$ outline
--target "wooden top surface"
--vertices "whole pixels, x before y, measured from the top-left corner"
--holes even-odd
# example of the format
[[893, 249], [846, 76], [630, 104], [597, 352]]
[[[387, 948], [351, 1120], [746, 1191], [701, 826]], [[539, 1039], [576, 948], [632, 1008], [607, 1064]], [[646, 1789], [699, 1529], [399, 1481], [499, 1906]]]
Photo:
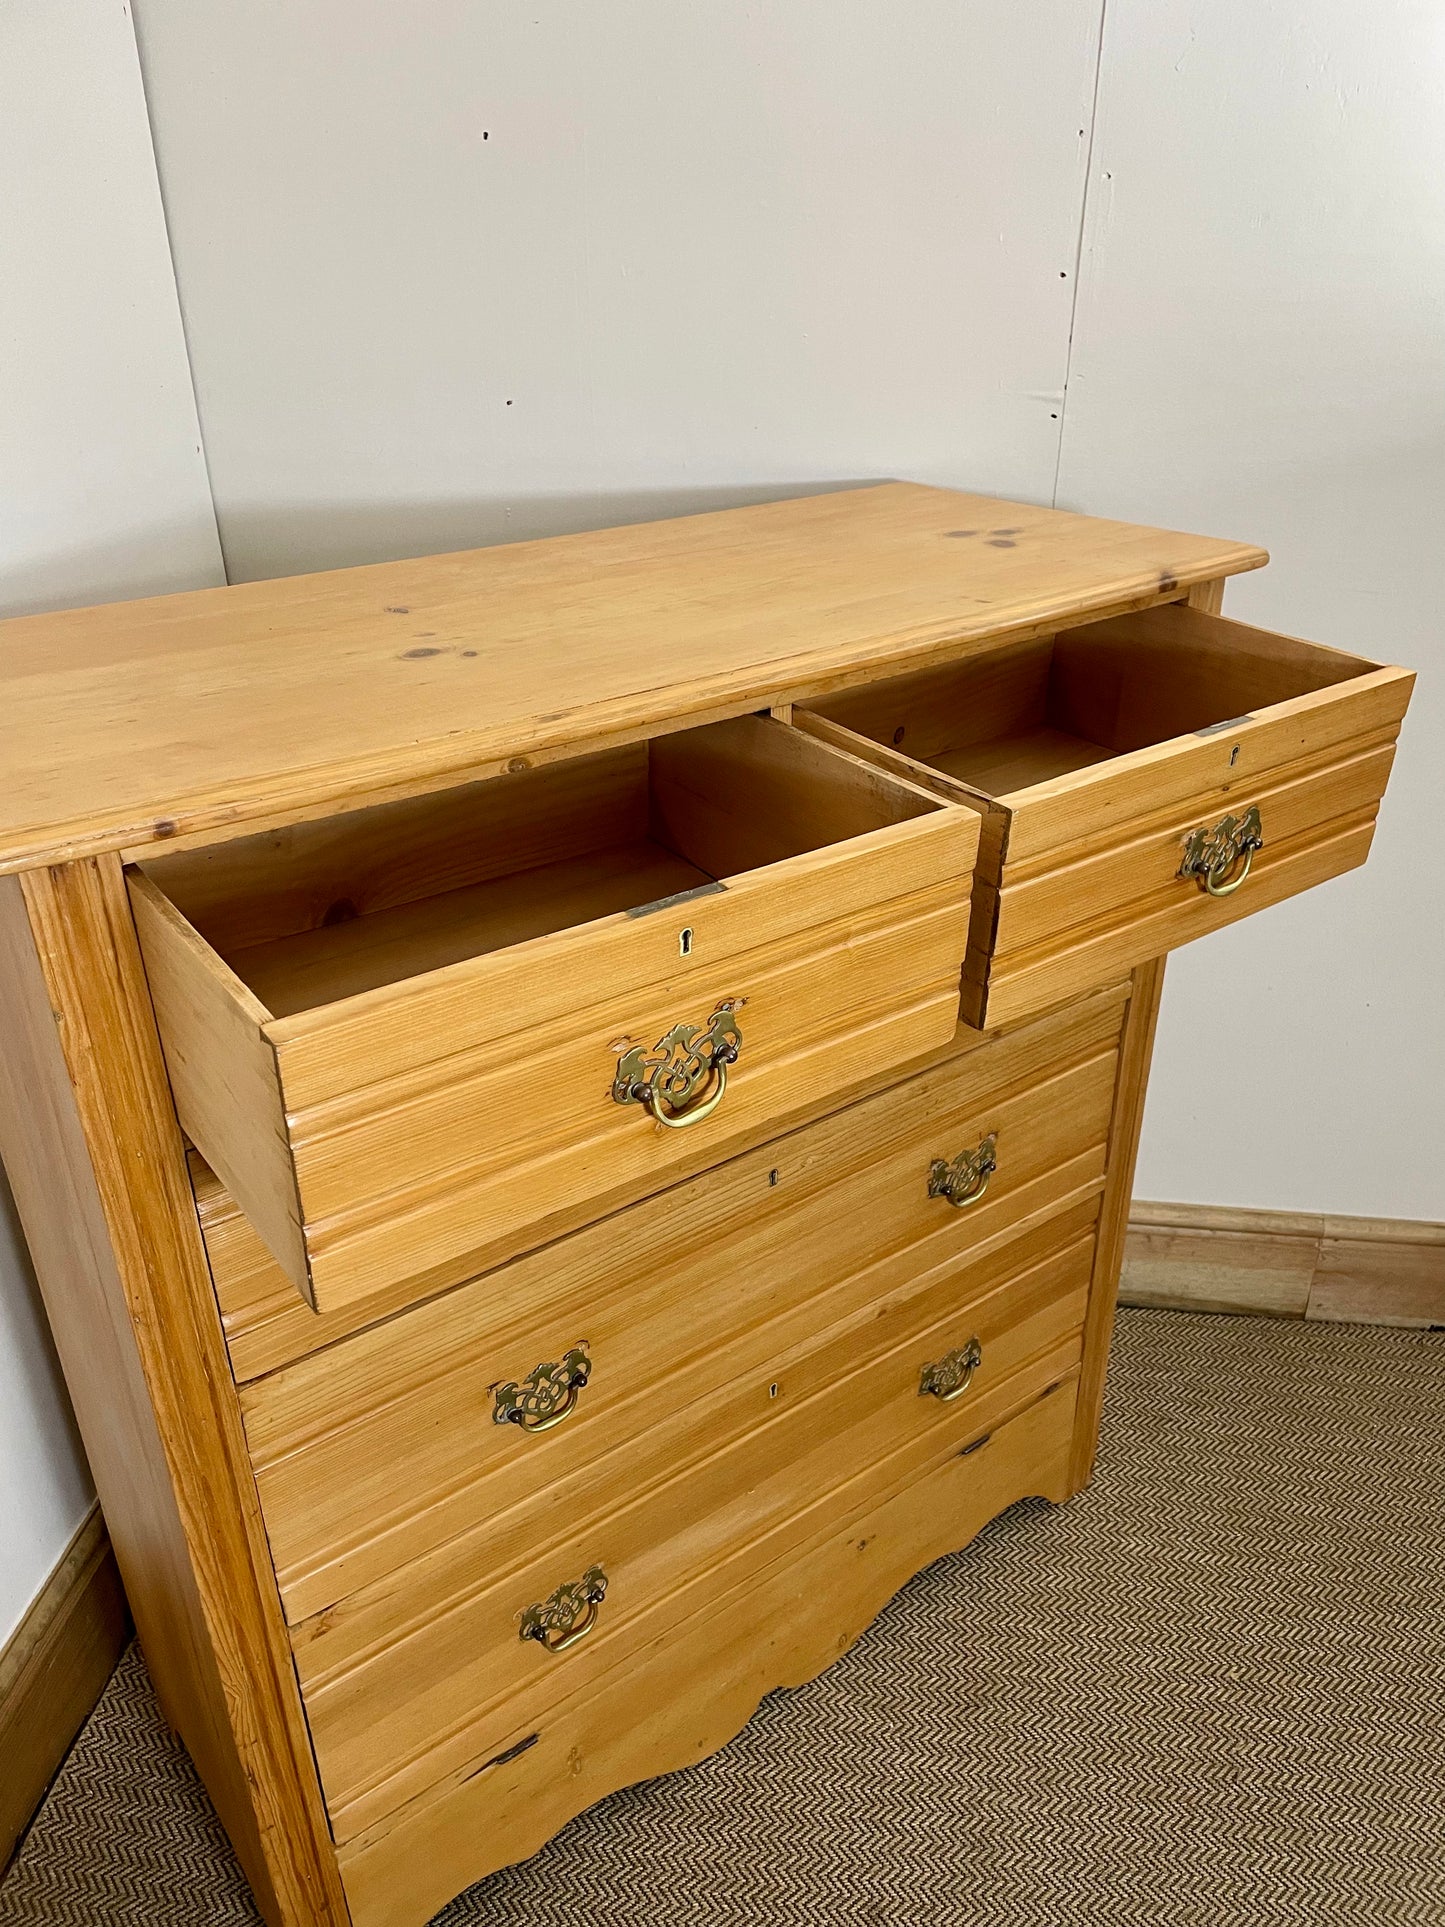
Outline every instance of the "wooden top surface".
[[1089, 613], [1114, 613], [1265, 562], [1259, 548], [902, 483], [578, 535], [15, 619], [0, 624], [0, 873], [107, 849], [353, 804], [536, 753], [655, 733], [658, 727], [824, 693], [889, 671], [968, 654], [990, 639], [1039, 633]]

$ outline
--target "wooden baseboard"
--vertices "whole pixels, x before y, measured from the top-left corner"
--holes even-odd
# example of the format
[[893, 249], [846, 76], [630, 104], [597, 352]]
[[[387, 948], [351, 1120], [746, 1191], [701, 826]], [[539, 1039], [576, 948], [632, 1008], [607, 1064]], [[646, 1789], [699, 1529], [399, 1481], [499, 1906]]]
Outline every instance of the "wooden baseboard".
[[1242, 1313], [1424, 1328], [1445, 1327], [1445, 1224], [1134, 1201], [1120, 1285], [1120, 1303], [1176, 1309]]
[[110, 1676], [131, 1632], [119, 1575], [99, 1507], [94, 1506], [0, 1656], [0, 1871], [4, 1870], [74, 1738]]

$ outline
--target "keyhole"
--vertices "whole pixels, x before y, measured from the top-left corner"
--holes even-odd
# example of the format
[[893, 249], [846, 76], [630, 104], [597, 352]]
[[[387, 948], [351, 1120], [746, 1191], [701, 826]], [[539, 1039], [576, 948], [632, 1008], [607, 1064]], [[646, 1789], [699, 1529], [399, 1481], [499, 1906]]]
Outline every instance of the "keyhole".
[[769, 1385], [768, 1395], [771, 1400], [777, 1398], [779, 1390], [779, 1385], [775, 1382]]
[[679, 954], [684, 957], [691, 955], [692, 950], [694, 933], [692, 927], [686, 927], [680, 932], [679, 941]]
[[1241, 745], [1237, 744], [1232, 748], [1229, 760], [1229, 768], [1234, 766], [1240, 753]]

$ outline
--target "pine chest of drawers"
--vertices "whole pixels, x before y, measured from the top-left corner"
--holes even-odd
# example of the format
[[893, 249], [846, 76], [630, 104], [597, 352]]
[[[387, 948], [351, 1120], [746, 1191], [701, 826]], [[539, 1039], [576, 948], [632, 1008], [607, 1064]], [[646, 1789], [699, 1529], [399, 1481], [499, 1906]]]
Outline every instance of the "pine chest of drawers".
[[737, 1731], [766, 1692], [824, 1669], [908, 1576], [1025, 1495], [1064, 1501], [1089, 1478], [1164, 953], [1364, 861], [1412, 681], [1408, 673], [1223, 619], [1223, 580], [1266, 559], [1254, 548], [894, 483], [670, 523], [11, 622], [1, 631], [0, 976], [3, 980], [0, 1137], [150, 1669], [275, 1927], [410, 1927], [618, 1785], [693, 1761]]

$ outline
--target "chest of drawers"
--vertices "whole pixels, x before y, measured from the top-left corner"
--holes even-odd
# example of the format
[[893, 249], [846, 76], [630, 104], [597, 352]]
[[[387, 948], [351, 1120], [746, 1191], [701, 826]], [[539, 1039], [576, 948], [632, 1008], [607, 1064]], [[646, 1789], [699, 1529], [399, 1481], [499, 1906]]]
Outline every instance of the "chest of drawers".
[[1407, 673], [1223, 619], [1223, 580], [1266, 559], [1252, 547], [893, 484], [676, 522], [13, 622], [1, 630], [0, 973], [0, 1139], [150, 1669], [274, 1927], [409, 1927], [618, 1785], [693, 1761], [734, 1733], [766, 1692], [821, 1671], [907, 1577], [1025, 1495], [1063, 1502], [1089, 1478], [1164, 953], [1364, 861], [1412, 680]]

